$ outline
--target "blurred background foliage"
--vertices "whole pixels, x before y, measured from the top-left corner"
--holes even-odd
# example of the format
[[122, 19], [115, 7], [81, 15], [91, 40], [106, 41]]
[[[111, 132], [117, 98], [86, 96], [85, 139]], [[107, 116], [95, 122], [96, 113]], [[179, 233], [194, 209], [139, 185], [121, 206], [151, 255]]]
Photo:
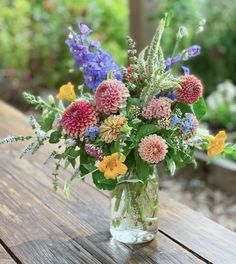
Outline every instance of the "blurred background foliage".
[[35, 93], [40, 93], [42, 89], [54, 89], [71, 79], [79, 78], [79, 73], [70, 71], [74, 64], [73, 59], [65, 43], [67, 36], [67, 30], [69, 25], [73, 26], [77, 31], [77, 22], [85, 22], [96, 32], [93, 36], [100, 40], [104, 49], [113, 54], [118, 64], [126, 64], [126, 43], [125, 36], [128, 35], [128, 5], [127, 0], [112, 1], [94, 0], [22, 0], [0, 0], [0, 25], [1, 29], [0, 34], [0, 88], [1, 98], [13, 103], [20, 107], [24, 107], [21, 95], [23, 90], [29, 90]]
[[[115, 57], [116, 62], [123, 65], [127, 65], [126, 52], [126, 42], [125, 38], [129, 30], [129, 0], [33, 0], [0, 0], [0, 46], [0, 97], [22, 108], [26, 106], [21, 99], [22, 90], [29, 90], [36, 94], [46, 89], [55, 90], [62, 84], [70, 80], [82, 81], [78, 71], [73, 71], [73, 59], [65, 43], [68, 25], [72, 25], [75, 29], [78, 21], [86, 22], [95, 32], [93, 36], [101, 41], [103, 47]], [[189, 36], [183, 39], [178, 51], [197, 43], [203, 48], [200, 56], [189, 61], [186, 66], [190, 67], [192, 71], [202, 79], [205, 86], [205, 94], [209, 95], [216, 89], [217, 85], [228, 79], [236, 84], [235, 70], [236, 66], [236, 51], [235, 47], [236, 41], [236, 1], [228, 0], [164, 0], [159, 2], [159, 6], [155, 16], [149, 18], [157, 22], [167, 11], [171, 19], [170, 24], [165, 33], [163, 44], [167, 56], [171, 56], [179, 26], [186, 26]], [[216, 119], [219, 108], [211, 108], [212, 114], [208, 116], [208, 121], [215, 123], [221, 127], [235, 128], [234, 120], [228, 118]], [[221, 106], [221, 113], [223, 110], [226, 117], [229, 113], [229, 109], [235, 109], [235, 106], [229, 107]], [[199, 24], [203, 19], [207, 20], [203, 32]], [[208, 102], [212, 102], [216, 96], [215, 94]], [[233, 100], [228, 104], [236, 104]], [[218, 92], [217, 97], [222, 96]]]

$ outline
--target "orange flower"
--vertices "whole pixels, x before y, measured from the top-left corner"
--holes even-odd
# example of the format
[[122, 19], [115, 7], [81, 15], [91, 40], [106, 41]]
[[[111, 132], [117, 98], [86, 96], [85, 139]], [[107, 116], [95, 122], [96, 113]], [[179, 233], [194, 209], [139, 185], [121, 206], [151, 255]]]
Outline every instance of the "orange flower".
[[122, 175], [126, 173], [127, 172], [127, 168], [125, 164], [123, 164], [126, 158], [124, 155], [121, 155], [120, 159], [119, 160], [119, 155], [117, 152], [109, 156], [105, 156], [99, 165], [99, 170], [104, 173], [104, 177], [108, 179], [116, 179], [118, 175]]
[[63, 100], [63, 99], [67, 100], [71, 102], [74, 102], [76, 98], [76, 95], [74, 89], [74, 85], [71, 84], [71, 82], [69, 82], [66, 84], [61, 86], [60, 89], [59, 94], [58, 92], [57, 97], [59, 100]]
[[209, 141], [208, 152], [208, 156], [211, 157], [215, 156], [215, 155], [219, 154], [224, 151], [225, 140], [227, 139], [227, 135], [225, 131], [220, 131], [215, 137], [210, 135], [206, 137]]

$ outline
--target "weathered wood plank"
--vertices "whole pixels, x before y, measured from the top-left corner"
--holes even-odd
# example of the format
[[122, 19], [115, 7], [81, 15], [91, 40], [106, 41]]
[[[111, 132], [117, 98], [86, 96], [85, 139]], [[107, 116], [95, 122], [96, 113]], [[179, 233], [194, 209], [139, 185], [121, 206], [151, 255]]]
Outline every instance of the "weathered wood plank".
[[162, 193], [161, 192], [160, 207], [160, 228], [164, 234], [174, 238], [177, 241], [209, 261], [216, 264], [236, 264], [236, 234], [222, 226], [204, 217], [192, 210], [181, 204], [171, 200]]
[[[45, 152], [42, 152], [40, 156], [30, 161], [24, 160], [20, 161], [16, 158], [19, 146], [14, 145], [2, 147], [3, 152], [0, 152], [0, 162], [1, 180], [3, 184], [0, 188], [0, 194], [4, 199], [4, 204], [12, 213], [6, 217], [0, 216], [4, 218], [4, 227], [2, 231], [0, 228], [0, 237], [3, 238], [16, 255], [23, 259], [25, 263], [29, 263], [34, 257], [34, 263], [43, 263], [38, 261], [43, 259], [45, 263], [79, 263], [74, 261], [77, 256], [74, 248], [82, 248], [85, 255], [89, 252], [103, 263], [113, 263], [112, 259], [117, 263], [201, 263], [203, 262], [177, 244], [160, 233], [158, 239], [159, 246], [156, 248], [156, 241], [144, 246], [131, 248], [111, 240], [108, 230], [109, 225], [108, 198], [85, 183], [80, 183], [79, 191], [75, 191], [78, 187], [74, 186], [73, 195], [70, 201], [65, 200], [61, 195], [51, 192], [50, 171], [41, 168], [41, 163], [42, 157], [45, 158]], [[22, 126], [18, 126], [14, 128], [12, 122], [7, 121], [0, 124], [0, 136], [5, 135], [14, 130], [15, 133], [20, 133], [26, 129]], [[7, 117], [11, 116], [12, 121], [16, 116], [18, 120], [22, 119], [22, 125], [25, 121], [25, 117], [17, 112], [14, 118], [11, 113], [13, 111], [8, 107]], [[60, 252], [56, 260], [53, 259], [52, 248], [54, 253]], [[12, 228], [7, 230], [8, 221], [13, 221]], [[0, 117], [4, 117], [2, 106], [0, 103]], [[46, 256], [43, 252], [47, 252]]]
[[[110, 235], [108, 231], [109, 227], [109, 202], [107, 197], [103, 194], [95, 190], [87, 184], [83, 183], [79, 183], [79, 191], [76, 191], [77, 186], [74, 186], [70, 202], [62, 196], [51, 191], [49, 172], [37, 169], [36, 165], [32, 162], [24, 160], [19, 165], [14, 157], [17, 151], [13, 150], [11, 152], [13, 160], [10, 160], [7, 169], [1, 166], [7, 159], [2, 158], [0, 164], [0, 168], [3, 174], [11, 175], [12, 179], [12, 185], [15, 186], [15, 183], [23, 185], [24, 190], [29, 190], [49, 208], [53, 210], [62, 219], [67, 218], [64, 224], [60, 224], [63, 231], [68, 234], [72, 233], [70, 230], [71, 225], [75, 225], [80, 234], [94, 245], [117, 263], [154, 263], [158, 262], [165, 263], [204, 263], [183, 248], [160, 233], [157, 238], [158, 244], [158, 249], [155, 241], [144, 247], [135, 247], [131, 248], [111, 240]], [[75, 236], [74, 240], [85, 247], [82, 240], [78, 240]], [[92, 253], [94, 249], [86, 247], [86, 250]], [[24, 173], [26, 167], [28, 174]], [[30, 177], [26, 181], [25, 176]], [[5, 155], [9, 153], [6, 150]], [[19, 190], [18, 184], [16, 189]], [[55, 219], [52, 221], [59, 221]]]
[[0, 209], [0, 219], [1, 223], [0, 236], [3, 241], [19, 260], [23, 263], [42, 263], [113, 263], [112, 260], [101, 252], [91, 243], [85, 238], [82, 239], [83, 234], [82, 230], [77, 230], [73, 225], [66, 222], [62, 217], [54, 213], [21, 185], [2, 169], [1, 172], [1, 179], [0, 194], [1, 198]]
[[2, 246], [1, 244], [0, 247], [0, 264], [16, 264], [16, 263], [10, 256]]

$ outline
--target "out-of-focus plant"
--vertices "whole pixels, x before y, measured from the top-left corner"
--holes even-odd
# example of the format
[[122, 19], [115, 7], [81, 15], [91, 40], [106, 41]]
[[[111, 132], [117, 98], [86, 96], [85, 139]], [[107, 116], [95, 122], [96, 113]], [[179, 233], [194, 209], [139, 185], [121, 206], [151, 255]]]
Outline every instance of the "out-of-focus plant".
[[113, 54], [116, 61], [121, 64], [126, 64], [126, 44], [124, 38], [128, 33], [128, 7], [127, 0], [112, 1], [92, 0], [34, 0], [30, 1], [26, 0], [2, 0], [0, 3], [0, 41], [1, 45], [0, 54], [0, 96], [6, 100], [19, 102], [20, 96], [22, 90], [34, 90], [35, 94], [43, 88], [57, 88], [63, 82], [69, 78], [71, 80], [80, 78], [78, 72], [68, 71], [68, 69], [73, 69], [74, 64], [69, 51], [65, 43], [65, 38], [67, 31], [69, 25], [76, 27], [77, 22], [86, 22], [98, 32], [97, 36], [101, 42], [103, 47]]
[[[174, 33], [178, 30], [177, 25], [185, 25], [189, 34], [189, 39], [185, 39], [183, 45], [187, 46], [185, 42], [191, 40], [191, 43], [197, 43], [202, 46], [202, 51], [201, 55], [198, 59], [191, 61], [191, 67], [196, 74], [201, 76], [206, 87], [205, 93], [208, 94], [215, 89], [216, 85], [226, 79], [231, 79], [236, 84], [236, 76], [234, 70], [236, 67], [236, 51], [235, 47], [236, 41], [236, 29], [235, 31], [236, 18], [235, 14], [236, 10], [236, 1], [228, 0], [223, 1], [219, 0], [169, 0], [167, 1], [159, 1], [160, 5], [157, 11], [157, 16], [153, 17], [153, 19], [158, 19], [167, 11], [172, 18], [172, 24], [177, 26], [170, 26], [164, 37], [165, 47], [172, 47], [174, 42]], [[205, 20], [206, 22], [205, 26], [200, 23]], [[172, 50], [167, 50], [171, 56]], [[197, 31], [200, 34], [192, 34]]]
[[224, 127], [230, 130], [235, 130], [236, 128], [236, 86], [230, 81], [226, 81], [217, 85], [216, 91], [212, 92], [210, 96], [209, 95], [207, 99], [207, 103], [209, 110], [206, 119], [210, 121], [212, 125], [213, 124], [219, 126]]

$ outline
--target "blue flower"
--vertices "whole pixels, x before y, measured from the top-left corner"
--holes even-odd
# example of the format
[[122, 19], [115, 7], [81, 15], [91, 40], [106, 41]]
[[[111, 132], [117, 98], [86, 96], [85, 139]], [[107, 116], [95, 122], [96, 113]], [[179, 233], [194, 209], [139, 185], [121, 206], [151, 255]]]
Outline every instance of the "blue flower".
[[189, 75], [190, 73], [190, 69], [189, 68], [185, 66], [181, 66], [182, 69], [184, 73], [184, 75]]
[[188, 49], [188, 53], [189, 57], [194, 57], [200, 55], [201, 49], [202, 48], [198, 45], [194, 45], [192, 46]]
[[194, 128], [194, 123], [193, 123], [191, 114], [190, 113], [186, 113], [185, 116], [186, 116], [185, 121], [184, 119], [181, 123], [181, 129], [185, 135], [189, 134], [195, 127]]
[[95, 140], [97, 137], [99, 133], [99, 129], [98, 126], [93, 126], [88, 128], [87, 128], [84, 133], [85, 136], [90, 138], [91, 140]]
[[171, 125], [174, 126], [180, 123], [181, 123], [181, 119], [175, 114], [172, 118], [171, 121]]
[[173, 101], [176, 101], [177, 100], [177, 96], [174, 94], [173, 89], [168, 90], [170, 91], [163, 91], [159, 92], [156, 96], [156, 98], [163, 97], [167, 97]]
[[113, 73], [113, 78], [120, 80], [122, 80], [122, 73], [121, 69], [114, 61], [111, 55], [106, 52], [100, 47], [100, 42], [92, 40], [89, 36], [92, 31], [87, 25], [81, 23], [79, 26], [79, 32], [77, 33], [70, 29], [69, 37], [66, 42], [76, 62], [76, 66], [83, 70], [83, 76], [86, 84], [88, 88], [92, 90], [96, 89], [99, 84], [106, 78], [108, 73], [111, 72]]
[[[194, 57], [199, 55], [201, 51], [201, 47], [198, 45], [194, 45], [186, 49], [185, 49], [181, 52], [175, 56], [174, 56], [171, 58], [166, 59], [165, 63], [166, 67], [165, 66], [164, 72], [168, 71], [171, 67], [172, 65], [177, 63], [181, 61], [187, 61], [190, 59], [188, 58]], [[187, 67], [184, 68], [187, 70]], [[184, 66], [181, 68], [183, 68]]]

